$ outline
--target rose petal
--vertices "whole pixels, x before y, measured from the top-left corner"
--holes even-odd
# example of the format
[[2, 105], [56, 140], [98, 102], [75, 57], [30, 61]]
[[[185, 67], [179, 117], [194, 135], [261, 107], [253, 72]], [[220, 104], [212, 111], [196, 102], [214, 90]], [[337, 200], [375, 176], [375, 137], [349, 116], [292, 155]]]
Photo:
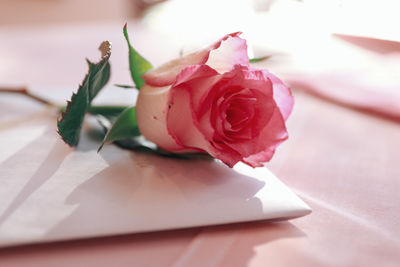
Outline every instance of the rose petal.
[[200, 132], [195, 125], [193, 120], [192, 115], [190, 103], [190, 94], [186, 90], [182, 89], [173, 90], [172, 97], [172, 102], [178, 103], [180, 104], [172, 104], [168, 112], [167, 119], [167, 126], [169, 135], [178, 143], [184, 148], [193, 149], [197, 150], [204, 151], [209, 147], [208, 143]]
[[[282, 142], [287, 139], [287, 133], [283, 117], [279, 108], [273, 98], [273, 85], [268, 77], [266, 77], [262, 71], [251, 69], [247, 67], [237, 65], [234, 70], [224, 75], [227, 79], [224, 85], [219, 89], [223, 90], [228, 87], [240, 86], [244, 88], [250, 88], [254, 96], [258, 101], [253, 106], [258, 114], [253, 117], [257, 121], [252, 122], [254, 131], [252, 140], [241, 140], [241, 142], [225, 143], [226, 146], [219, 157], [220, 159], [233, 156], [232, 150], [242, 156], [241, 160], [252, 166], [259, 166], [256, 162], [260, 155], [264, 155], [265, 161], [270, 160], [265, 156], [271, 154], [263, 152], [273, 150]], [[221, 79], [217, 86], [221, 84], [225, 80]], [[205, 136], [210, 133], [204, 131]], [[232, 158], [232, 162], [236, 160], [236, 158]], [[263, 153], [256, 157], [258, 153]], [[214, 134], [213, 139], [216, 138]], [[206, 128], [209, 131], [211, 130]]]
[[[190, 93], [186, 97], [192, 100], [191, 106], [193, 111], [192, 116], [195, 125], [197, 129], [196, 136], [202, 136], [202, 148], [207, 151], [213, 156], [221, 160], [228, 165], [232, 166], [237, 162], [242, 160], [252, 166], [259, 166], [256, 160], [262, 156], [252, 156], [258, 154], [265, 155], [265, 151], [273, 149], [284, 140], [288, 137], [283, 117], [273, 98], [273, 86], [270, 79], [266, 77], [262, 71], [251, 69], [245, 66], [236, 65], [232, 71], [224, 74], [219, 80], [210, 79], [205, 82], [203, 78], [199, 75], [199, 70], [210, 75], [215, 75], [211, 68], [207, 69], [206, 65], [186, 67], [187, 72], [197, 71], [189, 75], [182, 73], [180, 76], [180, 82], [176, 82], [180, 88], [185, 89]], [[253, 106], [257, 111], [258, 116], [253, 117], [258, 120], [253, 122], [254, 138], [237, 142], [228, 142], [218, 127], [213, 127], [212, 122], [219, 117], [212, 113], [219, 112], [213, 107], [219, 98], [218, 94], [222, 95], [227, 94], [226, 90], [233, 87], [235, 92], [238, 86], [247, 92], [250, 87], [252, 96], [259, 100], [255, 105], [251, 100]], [[192, 140], [191, 145], [197, 141]], [[206, 148], [203, 144], [209, 144]], [[191, 78], [196, 76], [196, 80]]]
[[[238, 37], [241, 32], [235, 32], [237, 33], [228, 34], [212, 45], [200, 51], [193, 53], [187, 55], [168, 62], [155, 69], [149, 71], [142, 76], [146, 83], [153, 86], [165, 86], [173, 84], [176, 77], [186, 66], [207, 63], [205, 62], [210, 62], [209, 66], [214, 65], [222, 70], [227, 68], [231, 68], [235, 64], [249, 64], [249, 60], [247, 56], [247, 50], [246, 41]], [[226, 65], [223, 61], [227, 61]], [[211, 51], [213, 54], [210, 56]]]
[[229, 37], [220, 44], [219, 48], [214, 50], [210, 51], [209, 57], [206, 63], [208, 65], [222, 74], [229, 71], [233, 69], [234, 65], [238, 65], [237, 64], [245, 66], [249, 66], [249, 60], [247, 52], [247, 45], [245, 40], [238, 37], [227, 36]]
[[245, 158], [242, 161], [247, 164], [253, 167], [261, 167], [265, 165], [263, 163], [270, 161], [270, 160], [273, 156], [275, 151], [275, 149], [269, 149], [264, 151], [263, 151]]
[[169, 108], [167, 112], [167, 121], [168, 133], [178, 143], [184, 147], [190, 149], [197, 149], [210, 151], [213, 150], [208, 142], [198, 129], [196, 115], [194, 112], [193, 105], [194, 101], [191, 93], [194, 91], [199, 95], [208, 91], [213, 85], [219, 77], [218, 73], [206, 65], [193, 65], [185, 68], [182, 71], [177, 77], [175, 82], [171, 89], [168, 104]]
[[149, 140], [155, 143], [162, 148], [169, 151], [179, 151], [185, 148], [176, 142], [168, 133], [168, 130], [166, 124], [167, 103], [169, 99], [169, 87], [153, 87], [146, 84], [141, 88], [136, 105], [136, 114], [139, 128], [141, 133]]
[[202, 64], [208, 56], [209, 51], [207, 49], [192, 53], [187, 55], [168, 62], [155, 69], [149, 71], [142, 76], [146, 83], [153, 86], [165, 86], [170, 85], [175, 82], [176, 77], [181, 71], [184, 68], [189, 65]]
[[234, 150], [222, 143], [218, 144], [219, 143], [213, 143], [213, 145], [216, 149], [216, 152], [213, 153], [212, 156], [220, 160], [224, 163], [231, 168], [237, 163], [242, 160], [242, 156], [236, 151]]
[[[288, 136], [287, 132], [283, 118], [278, 108], [276, 107], [269, 121], [261, 131], [258, 137], [251, 141], [238, 143], [233, 146], [232, 147], [241, 154], [246, 162], [246, 158], [250, 158], [255, 155], [261, 152], [271, 150], [275, 150], [276, 147], [289, 137]], [[266, 160], [261, 162], [269, 161], [269, 159]]]
[[294, 99], [289, 88], [277, 77], [273, 74], [265, 70], [263, 70], [264, 75], [270, 79], [272, 81], [273, 85], [273, 91], [274, 99], [280, 110], [285, 121], [288, 118], [293, 108], [294, 103]]
[[[257, 101], [251, 91], [251, 89], [238, 87], [240, 88], [228, 88], [228, 92], [222, 96], [223, 100], [218, 106], [213, 108], [212, 114], [217, 114], [220, 116], [212, 116], [211, 121], [216, 131], [215, 135], [218, 135], [220, 139], [225, 140], [227, 143], [232, 142], [236, 142], [240, 140], [247, 140], [252, 138], [252, 131], [251, 127], [248, 127], [254, 117], [254, 105]], [[233, 95], [230, 91], [234, 91]]]
[[[242, 92], [250, 92], [252, 98], [256, 98], [257, 101], [253, 101], [247, 103], [257, 110], [262, 109], [263, 111], [262, 116], [255, 118], [257, 120], [254, 125], [253, 129], [247, 128], [248, 132], [253, 130], [259, 132], [263, 126], [267, 123], [271, 116], [273, 110], [276, 104], [274, 102], [272, 98], [272, 84], [270, 80], [264, 76], [263, 72], [259, 70], [255, 70], [241, 65], [236, 65], [234, 69], [230, 72], [225, 73], [222, 78], [214, 87], [216, 88], [213, 93], [208, 94], [207, 99], [200, 102], [197, 111], [199, 117], [201, 117], [203, 134], [207, 136], [207, 139], [212, 139], [216, 137], [216, 132], [214, 128], [207, 127], [207, 120], [215, 121], [216, 115], [219, 111], [212, 107], [210, 103], [213, 103], [213, 99], [217, 99], [221, 97], [217, 94], [226, 94], [226, 91], [233, 87], [235, 91], [240, 87]], [[255, 135], [256, 133], [252, 134], [250, 133], [250, 137]], [[208, 118], [208, 114], [211, 116]], [[208, 110], [212, 109], [211, 112]], [[247, 156], [251, 154], [246, 154]]]

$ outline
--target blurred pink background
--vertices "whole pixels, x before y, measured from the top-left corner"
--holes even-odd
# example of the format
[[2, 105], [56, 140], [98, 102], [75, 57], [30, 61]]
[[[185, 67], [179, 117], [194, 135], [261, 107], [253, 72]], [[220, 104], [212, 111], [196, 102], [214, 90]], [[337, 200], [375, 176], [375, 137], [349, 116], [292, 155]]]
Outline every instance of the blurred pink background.
[[[280, 76], [293, 90], [297, 104], [287, 125], [291, 137], [279, 150], [267, 167], [313, 208], [311, 215], [285, 223], [254, 223], [145, 234], [0, 249], [0, 266], [76, 266], [83, 265], [108, 266], [114, 264], [121, 266], [382, 266], [398, 266], [400, 259], [400, 179], [400, 32], [399, 1], [392, 0], [372, 1], [348, 0], [302, 0], [249, 1], [233, 0], [170, 0], [154, 5], [154, 1], [102, 0], [0, 0], [0, 87], [15, 87], [23, 85], [41, 94], [58, 87], [75, 89], [86, 71], [84, 57], [98, 58], [97, 45], [106, 38], [113, 42], [113, 53], [111, 61], [113, 68], [112, 83], [130, 83], [126, 45], [122, 36], [122, 26], [128, 21], [132, 41], [137, 49], [156, 65], [178, 56], [181, 49], [185, 52], [198, 48], [229, 32], [241, 30], [248, 43], [250, 56], [270, 55], [271, 59], [257, 64]], [[19, 111], [0, 98], [0, 119]], [[0, 121], [0, 130], [9, 127], [9, 121]]]

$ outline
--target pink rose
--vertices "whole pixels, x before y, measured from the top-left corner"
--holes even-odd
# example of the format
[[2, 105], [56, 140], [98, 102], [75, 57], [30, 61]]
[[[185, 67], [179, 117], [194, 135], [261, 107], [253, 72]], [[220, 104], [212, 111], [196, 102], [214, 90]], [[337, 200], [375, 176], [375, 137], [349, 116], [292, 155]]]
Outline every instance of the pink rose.
[[271, 159], [277, 146], [288, 138], [285, 123], [292, 109], [294, 101], [290, 91], [277, 77], [265, 70], [254, 69], [249, 66], [246, 41], [239, 37], [240, 33], [234, 33], [226, 36], [216, 43], [205, 49], [174, 60], [146, 73], [143, 77], [146, 83], [140, 90], [136, 106], [137, 118], [140, 131], [149, 140], [157, 144], [162, 149], [176, 153], [184, 153], [196, 151], [206, 152], [222, 161], [232, 168], [239, 160], [253, 167], [260, 166]]

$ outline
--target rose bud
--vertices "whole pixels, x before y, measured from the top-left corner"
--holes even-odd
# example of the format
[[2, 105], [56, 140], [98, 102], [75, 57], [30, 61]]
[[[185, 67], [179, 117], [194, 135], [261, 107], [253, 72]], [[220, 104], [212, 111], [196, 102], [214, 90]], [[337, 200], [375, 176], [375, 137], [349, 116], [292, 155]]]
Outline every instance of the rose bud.
[[257, 167], [270, 160], [277, 146], [288, 138], [285, 122], [291, 112], [294, 101], [289, 88], [284, 85], [281, 80], [266, 70], [250, 68], [246, 41], [239, 37], [240, 33], [234, 33], [226, 36], [216, 43], [205, 49], [171, 61], [143, 75], [145, 82], [139, 93], [136, 106], [138, 125], [141, 132], [147, 139], [153, 142], [163, 149], [175, 153], [184, 153], [200, 151], [208, 153], [231, 167], [241, 161], [253, 167]]

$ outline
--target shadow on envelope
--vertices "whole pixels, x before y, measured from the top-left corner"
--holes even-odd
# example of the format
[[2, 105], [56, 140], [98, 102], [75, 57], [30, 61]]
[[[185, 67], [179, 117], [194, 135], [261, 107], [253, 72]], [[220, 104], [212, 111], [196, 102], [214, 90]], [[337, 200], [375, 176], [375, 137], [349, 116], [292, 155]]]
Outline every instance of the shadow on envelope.
[[[271, 173], [265, 168], [253, 169], [249, 167], [230, 169], [216, 160], [208, 159], [180, 159], [164, 157], [150, 153], [121, 150], [115, 146], [106, 146], [100, 154], [96, 153], [98, 143], [83, 135], [79, 147], [73, 151], [62, 143], [53, 128], [46, 128], [45, 132], [37, 136], [5, 161], [0, 172], [11, 175], [4, 181], [10, 184], [6, 189], [0, 208], [2, 211], [0, 225], [0, 246], [4, 246], [87, 238], [174, 229], [268, 219], [291, 218], [305, 215], [310, 212], [309, 208]], [[20, 142], [18, 137], [9, 142]], [[15, 168], [20, 162], [21, 168]]]
[[67, 235], [90, 236], [180, 228], [227, 222], [230, 217], [241, 217], [245, 214], [257, 214], [262, 213], [262, 206], [260, 200], [254, 196], [265, 184], [265, 182], [250, 178], [236, 172], [213, 160], [196, 159], [175, 159], [163, 157], [147, 153], [123, 152], [112, 148], [101, 155], [109, 166], [77, 186], [65, 200], [65, 205], [76, 205], [74, 212], [51, 229], [46, 235]]
[[[71, 150], [66, 147], [62, 142], [56, 141], [49, 151], [46, 157], [31, 177], [26, 179], [26, 183], [0, 216], [0, 225], [7, 220], [9, 216], [23, 204], [29, 197], [34, 192], [49, 179], [50, 179], [57, 170], [67, 155]], [[0, 164], [0, 168], [4, 169], [8, 169], [10, 164], [14, 164], [19, 161], [20, 168], [26, 167], [26, 163], [33, 160], [38, 160], [29, 157], [35, 156], [35, 152], [42, 150], [47, 145], [52, 143], [51, 138], [54, 136], [53, 131], [53, 127], [47, 127], [43, 134], [38, 138], [28, 143], [13, 155], [9, 157], [6, 161]], [[16, 171], [12, 174], [18, 175], [18, 171]], [[45, 139], [50, 137], [49, 141]], [[45, 154], [39, 152], [39, 154]]]

